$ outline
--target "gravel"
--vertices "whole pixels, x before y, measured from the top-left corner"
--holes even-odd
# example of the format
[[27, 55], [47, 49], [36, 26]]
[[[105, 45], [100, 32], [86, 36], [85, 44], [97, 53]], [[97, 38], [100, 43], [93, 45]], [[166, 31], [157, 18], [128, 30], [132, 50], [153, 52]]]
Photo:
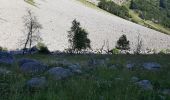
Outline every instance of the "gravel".
[[88, 7], [81, 3], [76, 0], [35, 0], [37, 7], [31, 5], [27, 3], [22, 0], [0, 0], [0, 25], [1, 23], [0, 32], [0, 42], [1, 46], [6, 47], [9, 49], [15, 49], [21, 47], [20, 42], [24, 35], [23, 20], [22, 21], [23, 16], [27, 14], [26, 9], [32, 9], [32, 10], [39, 20], [43, 27], [41, 31], [42, 38], [49, 48], [51, 50], [63, 50], [68, 47], [67, 31], [70, 29], [72, 20], [76, 19], [81, 22], [82, 27], [86, 29], [90, 33], [89, 37], [91, 40], [93, 49], [101, 48], [104, 40], [107, 41], [108, 39], [111, 48], [115, 47], [115, 43], [122, 34], [126, 34], [128, 39], [130, 40], [133, 45], [130, 47], [134, 48], [137, 37], [140, 32], [143, 41], [144, 49], [148, 48], [153, 49], [162, 50], [160, 49], [170, 48], [170, 36], [156, 31], [131, 22], [125, 20], [116, 16], [110, 14], [101, 10], [96, 10], [98, 9]]

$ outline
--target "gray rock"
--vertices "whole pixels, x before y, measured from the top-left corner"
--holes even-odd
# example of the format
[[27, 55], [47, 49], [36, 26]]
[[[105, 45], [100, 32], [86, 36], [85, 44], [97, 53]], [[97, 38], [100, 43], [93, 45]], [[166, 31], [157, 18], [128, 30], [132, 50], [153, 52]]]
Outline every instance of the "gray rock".
[[160, 100], [166, 100], [166, 97], [162, 95], [159, 95]]
[[14, 59], [13, 55], [7, 52], [1, 51], [0, 52], [0, 63], [5, 64], [13, 64], [14, 63]]
[[81, 74], [82, 73], [81, 68], [82, 67], [78, 64], [74, 64], [70, 66], [68, 66], [68, 69], [72, 70], [70, 71], [74, 73]]
[[88, 65], [91, 66], [105, 66], [106, 64], [104, 59], [91, 59], [88, 61]]
[[140, 80], [138, 79], [140, 78], [133, 76], [131, 79], [132, 82], [136, 82]]
[[38, 78], [32, 78], [32, 79], [27, 81], [26, 86], [27, 84], [27, 87], [32, 88], [36, 89], [34, 88], [38, 89], [41, 89], [46, 87], [47, 86], [47, 82], [45, 78], [46, 77], [42, 77]]
[[21, 66], [26, 63], [31, 62], [39, 62], [37, 60], [25, 58], [22, 58], [17, 61], [19, 65], [20, 66]]
[[48, 69], [48, 75], [55, 79], [55, 80], [59, 80], [64, 79], [72, 75], [72, 73], [69, 69], [65, 69], [61, 67], [57, 67], [53, 68], [52, 67], [49, 71]]
[[143, 65], [144, 69], [151, 70], [157, 70], [161, 68], [161, 65], [157, 63], [153, 62], [147, 62], [149, 63], [144, 63]]
[[123, 81], [125, 79], [121, 78], [117, 77], [119, 78], [115, 78], [115, 80], [119, 81]]
[[3, 68], [0, 68], [0, 75], [5, 75], [10, 73], [12, 72], [8, 70]]
[[165, 95], [170, 95], [170, 89], [164, 89], [160, 92]]
[[26, 62], [28, 63], [24, 63], [23, 66], [22, 64], [20, 68], [21, 72], [25, 73], [26, 74], [35, 74], [44, 72], [47, 68], [47, 66], [39, 62]]
[[11, 53], [9, 54], [15, 55], [19, 55], [23, 54], [23, 50], [14, 50], [9, 52]]
[[30, 50], [31, 54], [33, 54], [38, 53], [39, 50], [38, 49], [36, 46], [33, 46]]
[[138, 86], [145, 90], [153, 90], [153, 87], [150, 81], [148, 80], [142, 80], [138, 82], [135, 83], [138, 85]]
[[135, 64], [129, 63], [127, 65], [126, 63], [126, 68], [131, 69], [133, 69]]
[[107, 68], [116, 69], [118, 67], [115, 65], [111, 65]]

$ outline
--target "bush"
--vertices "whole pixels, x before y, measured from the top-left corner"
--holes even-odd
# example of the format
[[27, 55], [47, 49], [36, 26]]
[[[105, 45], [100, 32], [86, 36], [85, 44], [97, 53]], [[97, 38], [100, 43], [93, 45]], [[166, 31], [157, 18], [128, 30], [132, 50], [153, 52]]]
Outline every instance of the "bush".
[[120, 54], [120, 53], [119, 49], [114, 48], [113, 50], [112, 48], [112, 54]]
[[2, 49], [4, 48], [0, 47], [0, 51], [4, 50]]
[[7, 48], [4, 48], [0, 46], [0, 51], [7, 51]]
[[37, 46], [38, 52], [44, 54], [49, 54], [50, 52], [48, 48], [45, 44], [41, 43], [38, 43]]
[[119, 39], [117, 42], [116, 47], [116, 49], [123, 50], [129, 50], [130, 48], [130, 44], [129, 39], [128, 41], [126, 35], [123, 34]]

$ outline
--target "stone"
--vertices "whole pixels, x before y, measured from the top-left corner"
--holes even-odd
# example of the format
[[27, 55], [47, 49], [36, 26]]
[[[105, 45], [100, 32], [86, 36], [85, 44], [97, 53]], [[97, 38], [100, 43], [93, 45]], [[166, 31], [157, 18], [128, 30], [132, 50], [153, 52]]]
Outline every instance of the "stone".
[[5, 64], [13, 64], [14, 63], [14, 59], [13, 55], [7, 52], [1, 51], [0, 52], [0, 63]]
[[33, 46], [30, 50], [31, 54], [33, 54], [38, 53], [39, 50], [38, 49], [36, 46]]
[[12, 72], [4, 68], [0, 68], [0, 75], [4, 75], [9, 74]]
[[91, 59], [88, 61], [88, 65], [91, 66], [105, 66], [106, 64], [104, 59]]
[[17, 61], [19, 65], [20, 66], [21, 66], [26, 63], [31, 62], [39, 62], [37, 60], [25, 58], [22, 58]]
[[28, 62], [26, 63], [25, 63], [22, 65], [20, 67], [21, 72], [27, 74], [36, 74], [44, 72], [47, 68], [47, 66], [39, 62]]
[[19, 55], [23, 54], [23, 50], [13, 50], [9, 52], [10, 54], [15, 55]]
[[139, 81], [139, 78], [135, 76], [134, 75], [131, 79], [132, 82], [135, 82]]
[[170, 95], [170, 89], [164, 89], [160, 92], [165, 95]]
[[81, 74], [82, 73], [81, 68], [82, 67], [78, 64], [74, 64], [70, 66], [68, 66], [68, 69], [72, 70], [70, 71], [74, 73]]
[[47, 86], [47, 82], [45, 77], [35, 77], [37, 78], [33, 78], [27, 81], [26, 86], [27, 84], [27, 87], [34, 89], [41, 89], [46, 87]]
[[131, 69], [135, 68], [134, 67], [134, 64], [130, 63], [128, 63], [127, 65], [126, 63], [126, 68]]
[[58, 80], [64, 79], [72, 75], [72, 72], [68, 69], [67, 69], [60, 67], [53, 67], [55, 68], [50, 68], [52, 69], [48, 70], [48, 75], [53, 78], [53, 79]]
[[121, 78], [117, 77], [119, 78], [115, 78], [115, 80], [119, 81], [123, 81], [125, 79]]
[[138, 82], [135, 83], [138, 85], [138, 86], [145, 90], [153, 90], [153, 87], [150, 81], [148, 80], [142, 80]]
[[149, 63], [144, 63], [143, 65], [144, 69], [151, 70], [157, 70], [161, 68], [161, 65], [157, 63], [153, 62], [147, 62]]
[[117, 67], [117, 66], [113, 64], [114, 65], [111, 65], [107, 68], [116, 69]]

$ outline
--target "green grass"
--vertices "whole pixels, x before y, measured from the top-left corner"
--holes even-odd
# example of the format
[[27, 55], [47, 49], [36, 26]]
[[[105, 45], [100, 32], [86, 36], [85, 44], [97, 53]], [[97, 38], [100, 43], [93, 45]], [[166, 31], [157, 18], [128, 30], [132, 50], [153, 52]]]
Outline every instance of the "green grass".
[[36, 6], [35, 3], [35, 1], [33, 0], [23, 0], [26, 2], [30, 4], [31, 5]]
[[[19, 70], [17, 64], [11, 65], [0, 65], [0, 67], [6, 68], [12, 71], [13, 73], [8, 75], [0, 76], [0, 100], [161, 100], [160, 95], [167, 97], [165, 100], [169, 100], [170, 96], [161, 94], [158, 89], [165, 88], [170, 88], [170, 55], [112, 55], [96, 55], [92, 56], [84, 55], [73, 55], [75, 56], [68, 55], [62, 56], [44, 55], [36, 54], [34, 55], [16, 56], [16, 60], [23, 57], [27, 58], [31, 58], [39, 60], [49, 65], [50, 67], [55, 66], [54, 62], [58, 60], [65, 59], [71, 62], [77, 62], [81, 64], [83, 68], [84, 74], [71, 77], [65, 80], [58, 81], [54, 81], [49, 79], [48, 88], [34, 92], [30, 92], [24, 88], [26, 81], [32, 77], [28, 75], [23, 75]], [[134, 62], [140, 64], [144, 62], [159, 62], [162, 66], [160, 70], [155, 72], [149, 71], [144, 70], [139, 67], [132, 70], [128, 70], [123, 66], [128, 62]], [[85, 64], [91, 57], [98, 59], [102, 59], [109, 58], [111, 64], [119, 64], [119, 67], [116, 69], [112, 69], [105, 67], [99, 67], [95, 69], [87, 71], [87, 69], [90, 67]], [[136, 86], [133, 82], [129, 80], [134, 76], [139, 77], [141, 80], [144, 79], [150, 80], [154, 86], [154, 91], [145, 91]], [[45, 76], [45, 72], [44, 74], [37, 76]], [[121, 80], [117, 80], [116, 78], [121, 78]]]

